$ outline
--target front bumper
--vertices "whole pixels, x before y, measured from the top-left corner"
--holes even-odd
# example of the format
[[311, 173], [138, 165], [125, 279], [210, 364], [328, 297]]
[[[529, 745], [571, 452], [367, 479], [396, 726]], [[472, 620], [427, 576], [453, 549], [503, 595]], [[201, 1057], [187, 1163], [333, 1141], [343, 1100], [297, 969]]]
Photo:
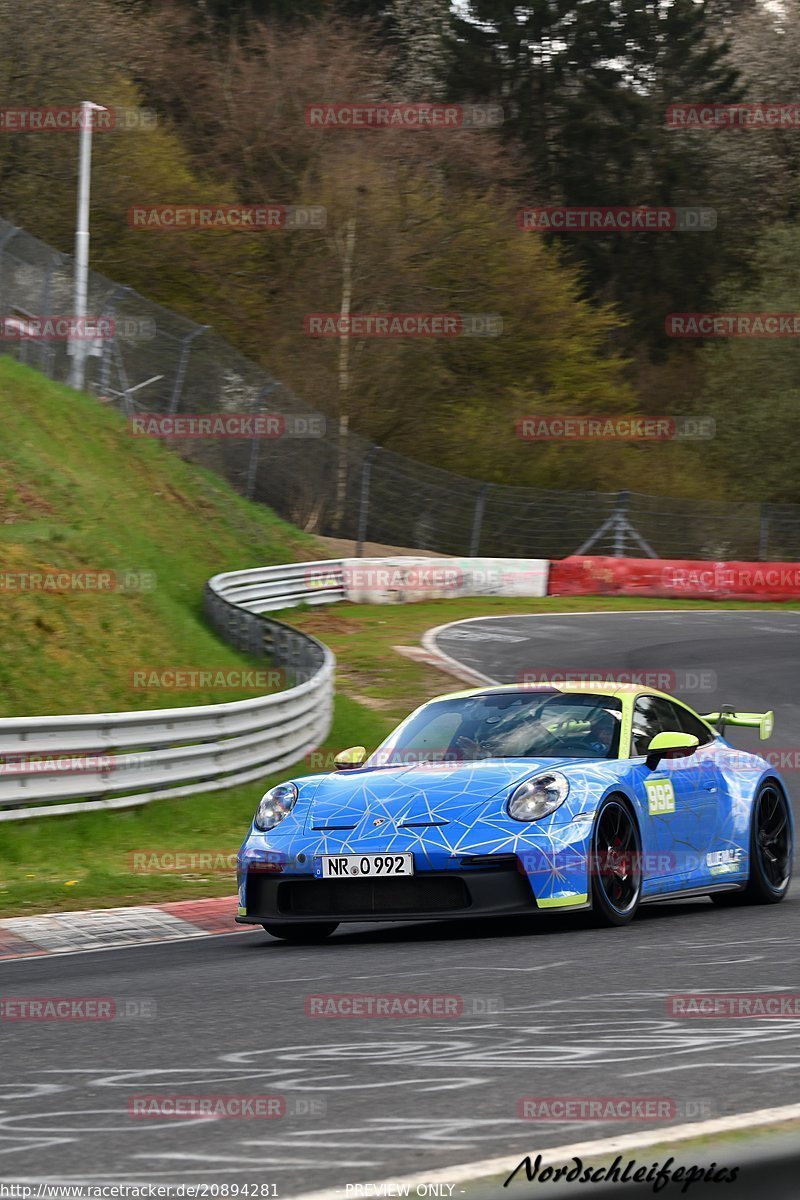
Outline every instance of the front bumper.
[[252, 924], [321, 921], [354, 922], [404, 920], [447, 920], [460, 918], [531, 914], [538, 909], [527, 875], [516, 864], [506, 861], [495, 867], [465, 870], [425, 871], [410, 877], [345, 879], [318, 879], [311, 875], [275, 875], [248, 870], [239, 888], [246, 914], [236, 917], [237, 923]]

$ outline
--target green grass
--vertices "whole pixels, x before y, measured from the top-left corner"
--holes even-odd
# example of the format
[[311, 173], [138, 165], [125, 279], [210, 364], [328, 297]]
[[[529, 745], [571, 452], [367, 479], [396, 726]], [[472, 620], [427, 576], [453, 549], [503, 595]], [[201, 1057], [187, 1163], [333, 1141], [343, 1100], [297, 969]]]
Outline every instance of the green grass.
[[[98, 712], [212, 703], [252, 695], [253, 691], [214, 688], [184, 692], [133, 688], [132, 671], [167, 667], [210, 668], [253, 665], [252, 661], [220, 641], [203, 620], [202, 601], [204, 582], [218, 571], [320, 557], [315, 540], [244, 500], [214, 474], [189, 465], [159, 443], [129, 435], [124, 419], [92, 398], [55, 385], [6, 358], [0, 357], [0, 645], [0, 716]], [[153, 590], [60, 593], [12, 590], [7, 579], [19, 587], [19, 576], [57, 571], [149, 572]]]

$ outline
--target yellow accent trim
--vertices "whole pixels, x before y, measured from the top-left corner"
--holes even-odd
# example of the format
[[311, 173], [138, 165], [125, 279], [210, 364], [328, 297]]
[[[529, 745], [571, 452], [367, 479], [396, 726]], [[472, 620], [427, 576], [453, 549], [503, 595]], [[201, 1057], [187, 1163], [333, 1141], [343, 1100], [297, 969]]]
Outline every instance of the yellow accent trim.
[[554, 690], [568, 693], [577, 692], [619, 697], [644, 694], [662, 697], [671, 700], [675, 699], [666, 692], [643, 685], [621, 682], [596, 682], [589, 680], [584, 681], [542, 682], [499, 685], [489, 685], [437, 696], [427, 703], [489, 693], [547, 690]]
[[579, 905], [588, 903], [588, 894], [579, 895], [536, 900], [538, 908], [559, 908]]
[[365, 746], [355, 746], [346, 749], [337, 754], [334, 759], [334, 764], [359, 764], [363, 763], [367, 756], [367, 752]]
[[237, 915], [242, 916], [247, 916], [247, 909], [243, 906], [239, 906]]

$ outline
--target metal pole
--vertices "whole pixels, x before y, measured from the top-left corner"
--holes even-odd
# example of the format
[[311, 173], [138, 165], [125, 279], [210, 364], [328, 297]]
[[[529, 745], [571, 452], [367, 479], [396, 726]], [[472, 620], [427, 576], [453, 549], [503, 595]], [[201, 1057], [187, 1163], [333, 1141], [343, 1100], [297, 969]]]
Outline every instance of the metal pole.
[[[90, 188], [91, 181], [92, 125], [94, 111], [105, 111], [104, 107], [84, 100], [81, 104], [81, 121], [78, 192], [74, 266], [74, 317], [77, 323], [86, 317], [88, 285]], [[73, 354], [70, 385], [77, 390], [83, 389], [85, 377], [86, 341], [80, 336], [73, 341]]]
[[759, 545], [759, 561], [767, 561], [769, 531], [770, 507], [767, 503], [761, 505], [760, 518]]
[[[51, 309], [51, 298], [53, 278], [55, 270], [63, 264], [63, 256], [55, 254], [49, 259], [40, 298], [39, 314], [48, 314]], [[46, 341], [39, 341], [37, 344], [39, 369], [50, 378], [56, 378], [54, 366], [57, 360], [53, 344]]]
[[177, 410], [187, 369], [191, 342], [210, 328], [209, 326], [199, 326], [188, 334], [182, 342], [178, 367], [167, 412], [173, 416]]
[[[117, 335], [111, 342], [106, 341], [103, 347], [99, 386], [100, 395], [104, 396], [109, 386], [109, 382], [113, 342]], [[104, 316], [111, 317], [120, 298], [132, 289], [126, 285], [118, 285], [106, 301]]]
[[[251, 448], [246, 489], [247, 499], [253, 500], [257, 477], [260, 449], [260, 439], [255, 435], [251, 442]], [[274, 381], [261, 390], [256, 401], [258, 413], [260, 412], [262, 402], [278, 385], [278, 381]]]
[[480, 489], [477, 496], [475, 507], [471, 539], [469, 553], [470, 557], [477, 557], [478, 553], [483, 517], [485, 508], [486, 497], [490, 484], [484, 484]]
[[0, 239], [0, 301], [5, 312], [9, 310], [9, 305], [4, 301], [5, 293], [4, 272], [6, 249], [7, 242], [10, 242], [19, 231], [18, 227], [11, 225]]
[[621, 491], [618, 495], [615, 513], [614, 536], [614, 557], [625, 557], [625, 535], [627, 531], [627, 523], [626, 515], [629, 493]]
[[361, 490], [358, 525], [357, 542], [355, 550], [355, 557], [362, 557], [366, 538], [368, 514], [371, 471], [374, 458], [380, 448], [373, 444], [366, 453], [362, 466]]
[[355, 214], [347, 220], [342, 265], [342, 288], [340, 310], [340, 337], [338, 379], [339, 391], [339, 410], [337, 456], [336, 496], [334, 515], [334, 524], [337, 534], [341, 531], [347, 489], [347, 439], [349, 424], [349, 414], [345, 411], [349, 401], [350, 375], [350, 332], [344, 329], [350, 315], [352, 296], [352, 268], [356, 241], [357, 219]]

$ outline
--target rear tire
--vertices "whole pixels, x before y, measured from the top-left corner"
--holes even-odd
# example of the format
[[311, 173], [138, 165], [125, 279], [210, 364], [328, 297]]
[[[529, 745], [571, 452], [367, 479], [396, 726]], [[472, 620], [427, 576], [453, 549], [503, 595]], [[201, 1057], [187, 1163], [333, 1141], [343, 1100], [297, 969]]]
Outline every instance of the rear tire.
[[754, 802], [750, 836], [750, 874], [747, 884], [741, 891], [711, 894], [712, 903], [721, 907], [730, 907], [745, 904], [772, 904], [781, 902], [787, 894], [791, 878], [793, 849], [788, 802], [782, 789], [774, 781], [767, 781], [761, 786]]
[[276, 923], [263, 924], [264, 930], [273, 937], [290, 942], [301, 944], [312, 944], [324, 942], [338, 927], [339, 922], [295, 923]]
[[592, 840], [590, 871], [593, 921], [601, 926], [623, 926], [631, 922], [636, 914], [641, 899], [642, 881], [642, 864], [641, 841], [636, 821], [626, 804], [620, 798], [608, 797], [597, 813]]

